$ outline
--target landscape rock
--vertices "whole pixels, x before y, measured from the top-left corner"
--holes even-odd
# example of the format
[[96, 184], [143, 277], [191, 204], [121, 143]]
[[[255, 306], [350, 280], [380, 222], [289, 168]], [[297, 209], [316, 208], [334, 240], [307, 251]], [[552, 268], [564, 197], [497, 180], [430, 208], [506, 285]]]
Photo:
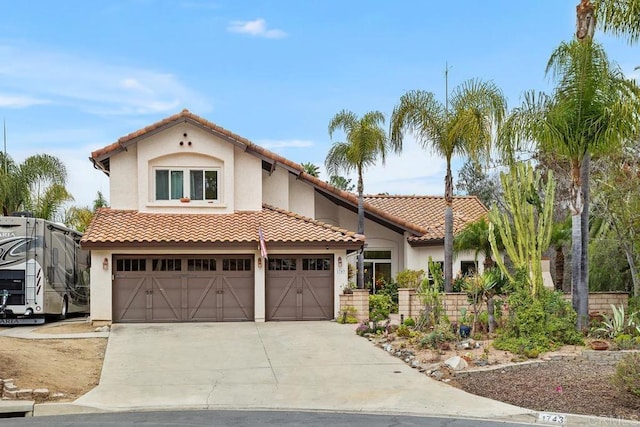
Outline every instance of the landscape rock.
[[95, 332], [109, 332], [109, 326], [105, 325], [104, 326], [98, 327], [95, 330]]
[[16, 394], [17, 398], [22, 399], [31, 399], [33, 396], [33, 389], [21, 389], [16, 392]]
[[33, 397], [36, 398], [47, 398], [49, 395], [49, 390], [45, 388], [40, 388], [42, 389], [37, 389], [33, 390]]
[[444, 375], [440, 370], [436, 370], [431, 373], [430, 376], [439, 381], [444, 377]]
[[454, 356], [446, 360], [444, 363], [448, 366], [455, 371], [459, 371], [464, 369], [468, 367], [468, 363], [462, 357], [458, 356]]

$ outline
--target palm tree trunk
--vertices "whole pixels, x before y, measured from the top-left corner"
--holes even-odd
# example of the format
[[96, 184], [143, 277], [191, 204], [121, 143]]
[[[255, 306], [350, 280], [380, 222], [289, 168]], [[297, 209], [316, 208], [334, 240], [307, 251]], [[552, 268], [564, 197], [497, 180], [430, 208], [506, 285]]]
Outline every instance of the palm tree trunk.
[[588, 327], [589, 282], [589, 265], [588, 260], [589, 238], [589, 219], [590, 165], [590, 154], [587, 152], [584, 156], [580, 171], [580, 175], [582, 194], [581, 232], [581, 239], [582, 241], [580, 262], [581, 266], [580, 284], [583, 291], [581, 298], [582, 310], [578, 315], [583, 317], [582, 328]]
[[578, 313], [577, 326], [578, 331], [582, 329], [583, 325], [581, 313], [581, 308], [583, 304], [583, 295], [581, 283], [581, 258], [582, 246], [581, 223], [581, 213], [572, 214], [572, 263], [572, 302], [574, 310]]
[[[361, 168], [358, 168], [358, 227], [357, 229], [359, 234], [364, 236], [364, 197], [363, 195], [364, 189], [362, 172]], [[357, 289], [364, 289], [364, 248], [359, 251], [357, 262]]]
[[445, 201], [446, 205], [445, 210], [445, 218], [444, 255], [444, 286], [445, 292], [452, 292], [453, 270], [453, 216], [453, 211], [452, 207], [453, 195], [453, 186], [450, 162], [450, 160], [447, 160], [447, 170], [445, 180]]

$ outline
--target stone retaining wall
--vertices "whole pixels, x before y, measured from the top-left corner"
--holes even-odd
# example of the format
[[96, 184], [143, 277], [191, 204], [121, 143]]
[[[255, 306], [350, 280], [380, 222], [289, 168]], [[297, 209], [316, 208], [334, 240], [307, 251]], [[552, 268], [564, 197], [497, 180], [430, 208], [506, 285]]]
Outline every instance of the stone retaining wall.
[[32, 400], [30, 399], [43, 400], [47, 398], [51, 395], [50, 394], [48, 389], [21, 389], [16, 386], [13, 379], [0, 379], [0, 391], [1, 389], [0, 397], [3, 399], [25, 399]]

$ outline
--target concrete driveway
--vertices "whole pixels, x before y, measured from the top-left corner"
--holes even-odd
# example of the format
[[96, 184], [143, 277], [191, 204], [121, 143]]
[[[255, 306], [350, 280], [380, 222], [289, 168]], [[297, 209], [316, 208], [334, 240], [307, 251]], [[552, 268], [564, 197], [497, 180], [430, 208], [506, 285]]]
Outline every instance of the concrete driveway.
[[80, 405], [109, 410], [158, 409], [277, 409], [382, 412], [457, 416], [534, 421], [534, 415], [528, 410], [471, 395], [421, 374], [354, 333], [353, 328], [331, 322], [272, 322], [268, 323], [117, 324], [112, 327], [99, 386], [75, 402]]

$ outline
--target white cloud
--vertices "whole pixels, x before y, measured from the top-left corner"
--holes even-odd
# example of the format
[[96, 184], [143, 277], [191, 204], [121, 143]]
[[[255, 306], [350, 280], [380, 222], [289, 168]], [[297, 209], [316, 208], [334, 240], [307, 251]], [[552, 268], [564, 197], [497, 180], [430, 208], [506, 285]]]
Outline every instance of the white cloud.
[[153, 91], [139, 82], [136, 78], [129, 77], [124, 79], [121, 82], [121, 86], [126, 89], [132, 89], [135, 91], [141, 92], [149, 94], [153, 94]]
[[136, 115], [174, 112], [178, 108], [187, 107], [207, 112], [210, 108], [200, 95], [186, 86], [174, 75], [156, 70], [114, 64], [84, 56], [30, 46], [14, 46], [0, 43], [0, 92], [30, 92], [13, 100], [15, 104], [28, 106], [28, 102], [34, 102], [46, 99], [49, 103], [74, 107], [86, 112], [103, 115], [138, 114]]
[[306, 140], [299, 140], [295, 139], [287, 140], [278, 140], [265, 139], [256, 141], [256, 144], [266, 149], [271, 150], [286, 148], [303, 148], [310, 147], [314, 145], [312, 141]]
[[259, 18], [252, 21], [232, 21], [227, 28], [230, 32], [252, 35], [253, 36], [267, 38], [273, 38], [273, 39], [286, 37], [287, 33], [279, 29], [267, 29], [267, 25], [265, 19]]
[[36, 105], [48, 104], [50, 101], [43, 99], [39, 99], [31, 96], [25, 95], [16, 95], [0, 94], [0, 108], [24, 108]]

